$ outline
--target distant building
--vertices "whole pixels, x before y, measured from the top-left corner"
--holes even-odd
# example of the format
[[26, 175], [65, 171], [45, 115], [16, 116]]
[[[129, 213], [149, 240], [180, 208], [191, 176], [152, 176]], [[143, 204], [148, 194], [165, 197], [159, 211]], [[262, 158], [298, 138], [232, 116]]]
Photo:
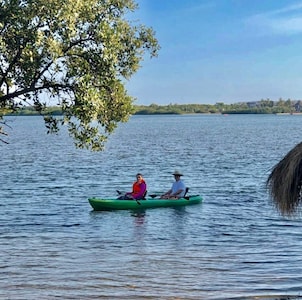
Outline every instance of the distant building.
[[251, 102], [247, 102], [247, 106], [250, 108], [254, 108], [258, 106], [259, 105], [259, 101], [255, 101]]
[[302, 101], [300, 100], [298, 100], [294, 105], [295, 111], [297, 112], [301, 112], [302, 105]]

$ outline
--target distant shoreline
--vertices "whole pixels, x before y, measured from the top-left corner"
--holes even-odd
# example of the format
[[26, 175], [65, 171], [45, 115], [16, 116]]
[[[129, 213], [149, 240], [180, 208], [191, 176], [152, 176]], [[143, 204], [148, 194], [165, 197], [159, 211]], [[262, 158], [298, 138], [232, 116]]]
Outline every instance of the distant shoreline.
[[[223, 116], [234, 115], [266, 115], [287, 116], [302, 116], [302, 113], [261, 113], [257, 112], [253, 113], [250, 112], [246, 113], [242, 113], [230, 112], [228, 113], [149, 113], [151, 114], [145, 113], [136, 113], [131, 115], [134, 116], [156, 116], [154, 115], [161, 116], [170, 116], [174, 115], [175, 116], [180, 115], [178, 116], [185, 115], [219, 115]], [[11, 116], [14, 117], [25, 116], [23, 117], [41, 116], [50, 114], [53, 116], [63, 116], [63, 114], [61, 113], [54, 113], [56, 114], [48, 113], [42, 114], [42, 115], [38, 113], [29, 113], [31, 114], [23, 113], [10, 113], [8, 114], [4, 114], [3, 117]], [[1, 113], [0, 116], [1, 118]]]
[[[265, 114], [288, 115], [298, 115], [302, 114], [302, 100], [295, 101], [289, 100], [283, 101], [285, 100], [273, 101], [268, 99], [255, 102], [246, 102], [231, 104], [217, 103], [213, 105], [207, 104], [176, 104], [162, 105], [152, 104], [148, 106], [140, 105], [133, 105], [132, 115], [173, 115], [196, 114], [222, 114], [226, 115], [235, 114]], [[30, 106], [26, 106], [18, 109], [14, 112], [4, 109], [0, 110], [0, 116], [3, 115], [39, 115], [35, 108]], [[63, 115], [61, 108], [58, 106], [49, 106], [44, 109], [40, 115]]]

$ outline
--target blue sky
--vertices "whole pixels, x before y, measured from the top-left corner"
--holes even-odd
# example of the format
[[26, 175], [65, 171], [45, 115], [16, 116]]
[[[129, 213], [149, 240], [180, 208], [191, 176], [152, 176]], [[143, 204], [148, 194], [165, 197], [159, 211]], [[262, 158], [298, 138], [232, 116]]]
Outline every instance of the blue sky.
[[302, 0], [141, 0], [137, 0], [139, 7], [133, 17], [155, 30], [161, 49], [157, 58], [149, 59], [148, 55], [142, 63], [142, 66], [126, 85], [129, 94], [137, 99], [135, 104], [148, 105], [153, 103], [165, 105], [171, 103], [181, 104], [185, 103], [212, 104], [223, 102], [227, 104], [245, 101], [255, 101], [269, 98], [276, 101], [280, 98], [293, 100], [302, 99]]

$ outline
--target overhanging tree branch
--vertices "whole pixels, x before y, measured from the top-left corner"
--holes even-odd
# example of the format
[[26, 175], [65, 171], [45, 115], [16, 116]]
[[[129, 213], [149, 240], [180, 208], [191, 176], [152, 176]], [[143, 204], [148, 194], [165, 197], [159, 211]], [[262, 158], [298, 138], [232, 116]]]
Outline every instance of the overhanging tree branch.
[[[122, 82], [122, 78], [129, 79], [138, 69], [145, 52], [150, 52], [151, 57], [156, 56], [159, 48], [152, 29], [141, 26], [135, 26], [126, 19], [127, 14], [137, 8], [137, 4], [132, 0], [89, 0], [81, 1], [65, 0], [62, 7], [61, 1], [27, 0], [18, 1], [12, 0], [7, 0], [0, 4], [0, 15], [3, 21], [0, 25], [1, 34], [0, 39], [1, 74], [0, 81], [0, 104], [2, 108], [20, 108], [16, 103], [33, 101], [35, 109], [40, 112], [44, 105], [39, 97], [43, 91], [58, 99], [64, 115], [64, 123], [78, 146], [96, 150], [102, 150], [107, 137], [120, 122], [126, 121], [133, 110], [133, 98], [128, 95]], [[51, 120], [46, 118], [46, 126], [53, 127]], [[7, 69], [2, 68], [7, 65]]]

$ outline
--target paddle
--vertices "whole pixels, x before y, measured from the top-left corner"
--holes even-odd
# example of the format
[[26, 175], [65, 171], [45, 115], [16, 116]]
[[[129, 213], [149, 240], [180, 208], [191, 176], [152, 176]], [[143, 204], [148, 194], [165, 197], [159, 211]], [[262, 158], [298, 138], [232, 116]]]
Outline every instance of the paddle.
[[[191, 199], [188, 197], [190, 196], [186, 196], [187, 192], [188, 194], [189, 189], [190, 188], [186, 187], [184, 196], [182, 198], [186, 199], [187, 200]], [[149, 195], [152, 199], [158, 196], [162, 196], [161, 195], [151, 194]]]
[[[117, 195], [121, 195], [125, 193], [120, 192], [122, 191], [117, 190], [115, 191], [119, 194]], [[137, 200], [139, 199], [127, 199], [130, 200], [136, 200], [136, 202], [140, 205], [142, 204]]]
[[[153, 199], [161, 195], [152, 194], [148, 195]], [[188, 196], [183, 196], [185, 197], [181, 197], [187, 200], [190, 200], [190, 197]]]

